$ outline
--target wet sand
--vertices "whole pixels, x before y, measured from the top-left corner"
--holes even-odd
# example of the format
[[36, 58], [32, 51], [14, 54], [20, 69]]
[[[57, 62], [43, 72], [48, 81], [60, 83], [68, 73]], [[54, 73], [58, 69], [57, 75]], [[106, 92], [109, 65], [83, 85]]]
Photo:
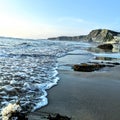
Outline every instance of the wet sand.
[[72, 120], [120, 120], [120, 70], [120, 66], [116, 66], [118, 67], [110, 68], [110, 70], [105, 72], [101, 71], [93, 72], [77, 72], [66, 70], [59, 70], [59, 74], [60, 80], [57, 86], [54, 87], [49, 90], [48, 91], [48, 98], [49, 102], [48, 105], [35, 112], [30, 114], [29, 116], [29, 120], [47, 120], [43, 117], [48, 116], [49, 112], [50, 114], [54, 113], [58, 113], [72, 118]]

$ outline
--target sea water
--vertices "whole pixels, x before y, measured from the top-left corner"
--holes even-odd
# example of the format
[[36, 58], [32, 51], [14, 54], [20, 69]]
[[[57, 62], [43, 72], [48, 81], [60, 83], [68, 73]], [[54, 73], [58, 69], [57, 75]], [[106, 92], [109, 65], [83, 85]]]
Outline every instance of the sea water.
[[57, 69], [58, 67], [58, 63], [57, 59], [59, 58], [67, 55], [67, 53], [76, 49], [81, 49], [86, 48], [90, 45], [87, 43], [73, 42], [69, 42], [61, 41], [63, 42], [58, 41], [40, 40], [34, 40], [5, 38], [0, 38], [0, 111], [6, 106], [10, 103], [14, 103], [19, 100], [21, 105], [23, 106], [24, 110], [31, 111], [33, 111], [47, 104], [48, 102], [46, 89], [48, 89], [57, 84], [59, 77]]
[[[119, 58], [120, 56], [119, 52], [117, 53], [97, 53], [89, 50], [90, 48], [95, 47], [96, 47], [95, 44], [79, 42], [60, 41], [38, 40], [21, 39], [5, 38], [0, 38], [0, 111], [6, 106], [10, 103], [14, 103], [19, 100], [25, 111], [33, 111], [47, 104], [48, 103], [47, 94], [46, 90], [51, 88], [52, 86], [57, 85], [57, 83], [59, 79], [58, 67], [61, 65], [70, 64], [74, 64], [78, 62], [79, 60], [79, 63], [83, 62], [87, 62], [92, 59], [93, 59], [98, 56], [102, 56], [104, 57], [109, 55], [109, 57], [113, 56]], [[64, 61], [61, 61], [61, 58], [65, 58]], [[78, 57], [79, 55], [79, 59], [78, 61]], [[77, 56], [77, 58], [74, 57]]]

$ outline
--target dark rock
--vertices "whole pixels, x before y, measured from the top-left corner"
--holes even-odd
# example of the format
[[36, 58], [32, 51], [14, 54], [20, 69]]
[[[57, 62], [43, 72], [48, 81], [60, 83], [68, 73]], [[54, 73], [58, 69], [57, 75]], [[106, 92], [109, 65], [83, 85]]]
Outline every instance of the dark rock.
[[72, 119], [66, 116], [62, 116], [59, 114], [57, 114], [57, 115], [53, 117], [54, 116], [49, 115], [48, 118], [48, 120], [70, 120]]
[[98, 63], [92, 64], [88, 64], [84, 63], [80, 65], [77, 64], [73, 66], [73, 69], [76, 71], [86, 72], [90, 72], [98, 70], [100, 70], [100, 69], [105, 67], [105, 65], [103, 64], [96, 64]]
[[26, 114], [18, 112], [14, 112], [16, 113], [12, 113], [11, 118], [10, 116], [9, 120], [28, 120], [28, 117], [27, 119]]
[[101, 44], [103, 45], [99, 45], [98, 48], [103, 49], [107, 50], [105, 49], [109, 50], [112, 50], [113, 49], [113, 45], [111, 44]]
[[111, 64], [115, 65], [120, 65], [120, 63], [116, 62]]
[[120, 65], [120, 63], [116, 62], [104, 62], [102, 61], [101, 63], [93, 62], [84, 63], [80, 64], [75, 64], [73, 67], [73, 68], [75, 71], [86, 72], [91, 72], [99, 70], [105, 67], [114, 67], [118, 65]]

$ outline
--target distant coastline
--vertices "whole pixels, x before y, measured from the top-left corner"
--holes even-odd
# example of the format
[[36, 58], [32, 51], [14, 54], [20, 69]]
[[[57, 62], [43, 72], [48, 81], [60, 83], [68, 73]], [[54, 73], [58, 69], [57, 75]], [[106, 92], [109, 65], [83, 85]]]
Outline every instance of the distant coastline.
[[79, 41], [94, 42], [107, 42], [120, 43], [120, 32], [112, 31], [114, 30], [102, 29], [95, 29], [97, 30], [93, 30], [87, 35], [73, 36], [62, 36], [56, 37], [48, 38], [48, 40], [60, 40], [63, 41], [61, 40], [75, 41]]
[[90, 42], [96, 42], [105, 43], [103, 42], [112, 43], [120, 43], [120, 32], [115, 31], [107, 29], [97, 29], [90, 31], [88, 35], [84, 35], [72, 36], [64, 36], [52, 37], [44, 39], [40, 38], [42, 39], [23, 38], [9, 37], [4, 36], [0, 36], [0, 38], [5, 39], [10, 39], [25, 40], [52, 40], [67, 41], [75, 41]]
[[29, 38], [22, 38], [16, 37], [12, 37], [0, 36], [1, 39], [11, 39], [24, 40], [37, 40], [35, 39], [30, 38], [32, 39]]

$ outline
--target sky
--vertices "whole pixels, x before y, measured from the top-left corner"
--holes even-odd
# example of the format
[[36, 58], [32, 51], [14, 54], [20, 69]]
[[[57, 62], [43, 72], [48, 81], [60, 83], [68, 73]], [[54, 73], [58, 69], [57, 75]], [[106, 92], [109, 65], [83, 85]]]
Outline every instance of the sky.
[[12, 37], [25, 38], [30, 38], [39, 39], [51, 37], [62, 36], [72, 36], [83, 35], [88, 34], [91, 30], [96, 29], [104, 29], [104, 28], [113, 30], [118, 31], [120, 31], [120, 17], [119, 13], [120, 5], [120, 0], [0, 0], [0, 36]]

